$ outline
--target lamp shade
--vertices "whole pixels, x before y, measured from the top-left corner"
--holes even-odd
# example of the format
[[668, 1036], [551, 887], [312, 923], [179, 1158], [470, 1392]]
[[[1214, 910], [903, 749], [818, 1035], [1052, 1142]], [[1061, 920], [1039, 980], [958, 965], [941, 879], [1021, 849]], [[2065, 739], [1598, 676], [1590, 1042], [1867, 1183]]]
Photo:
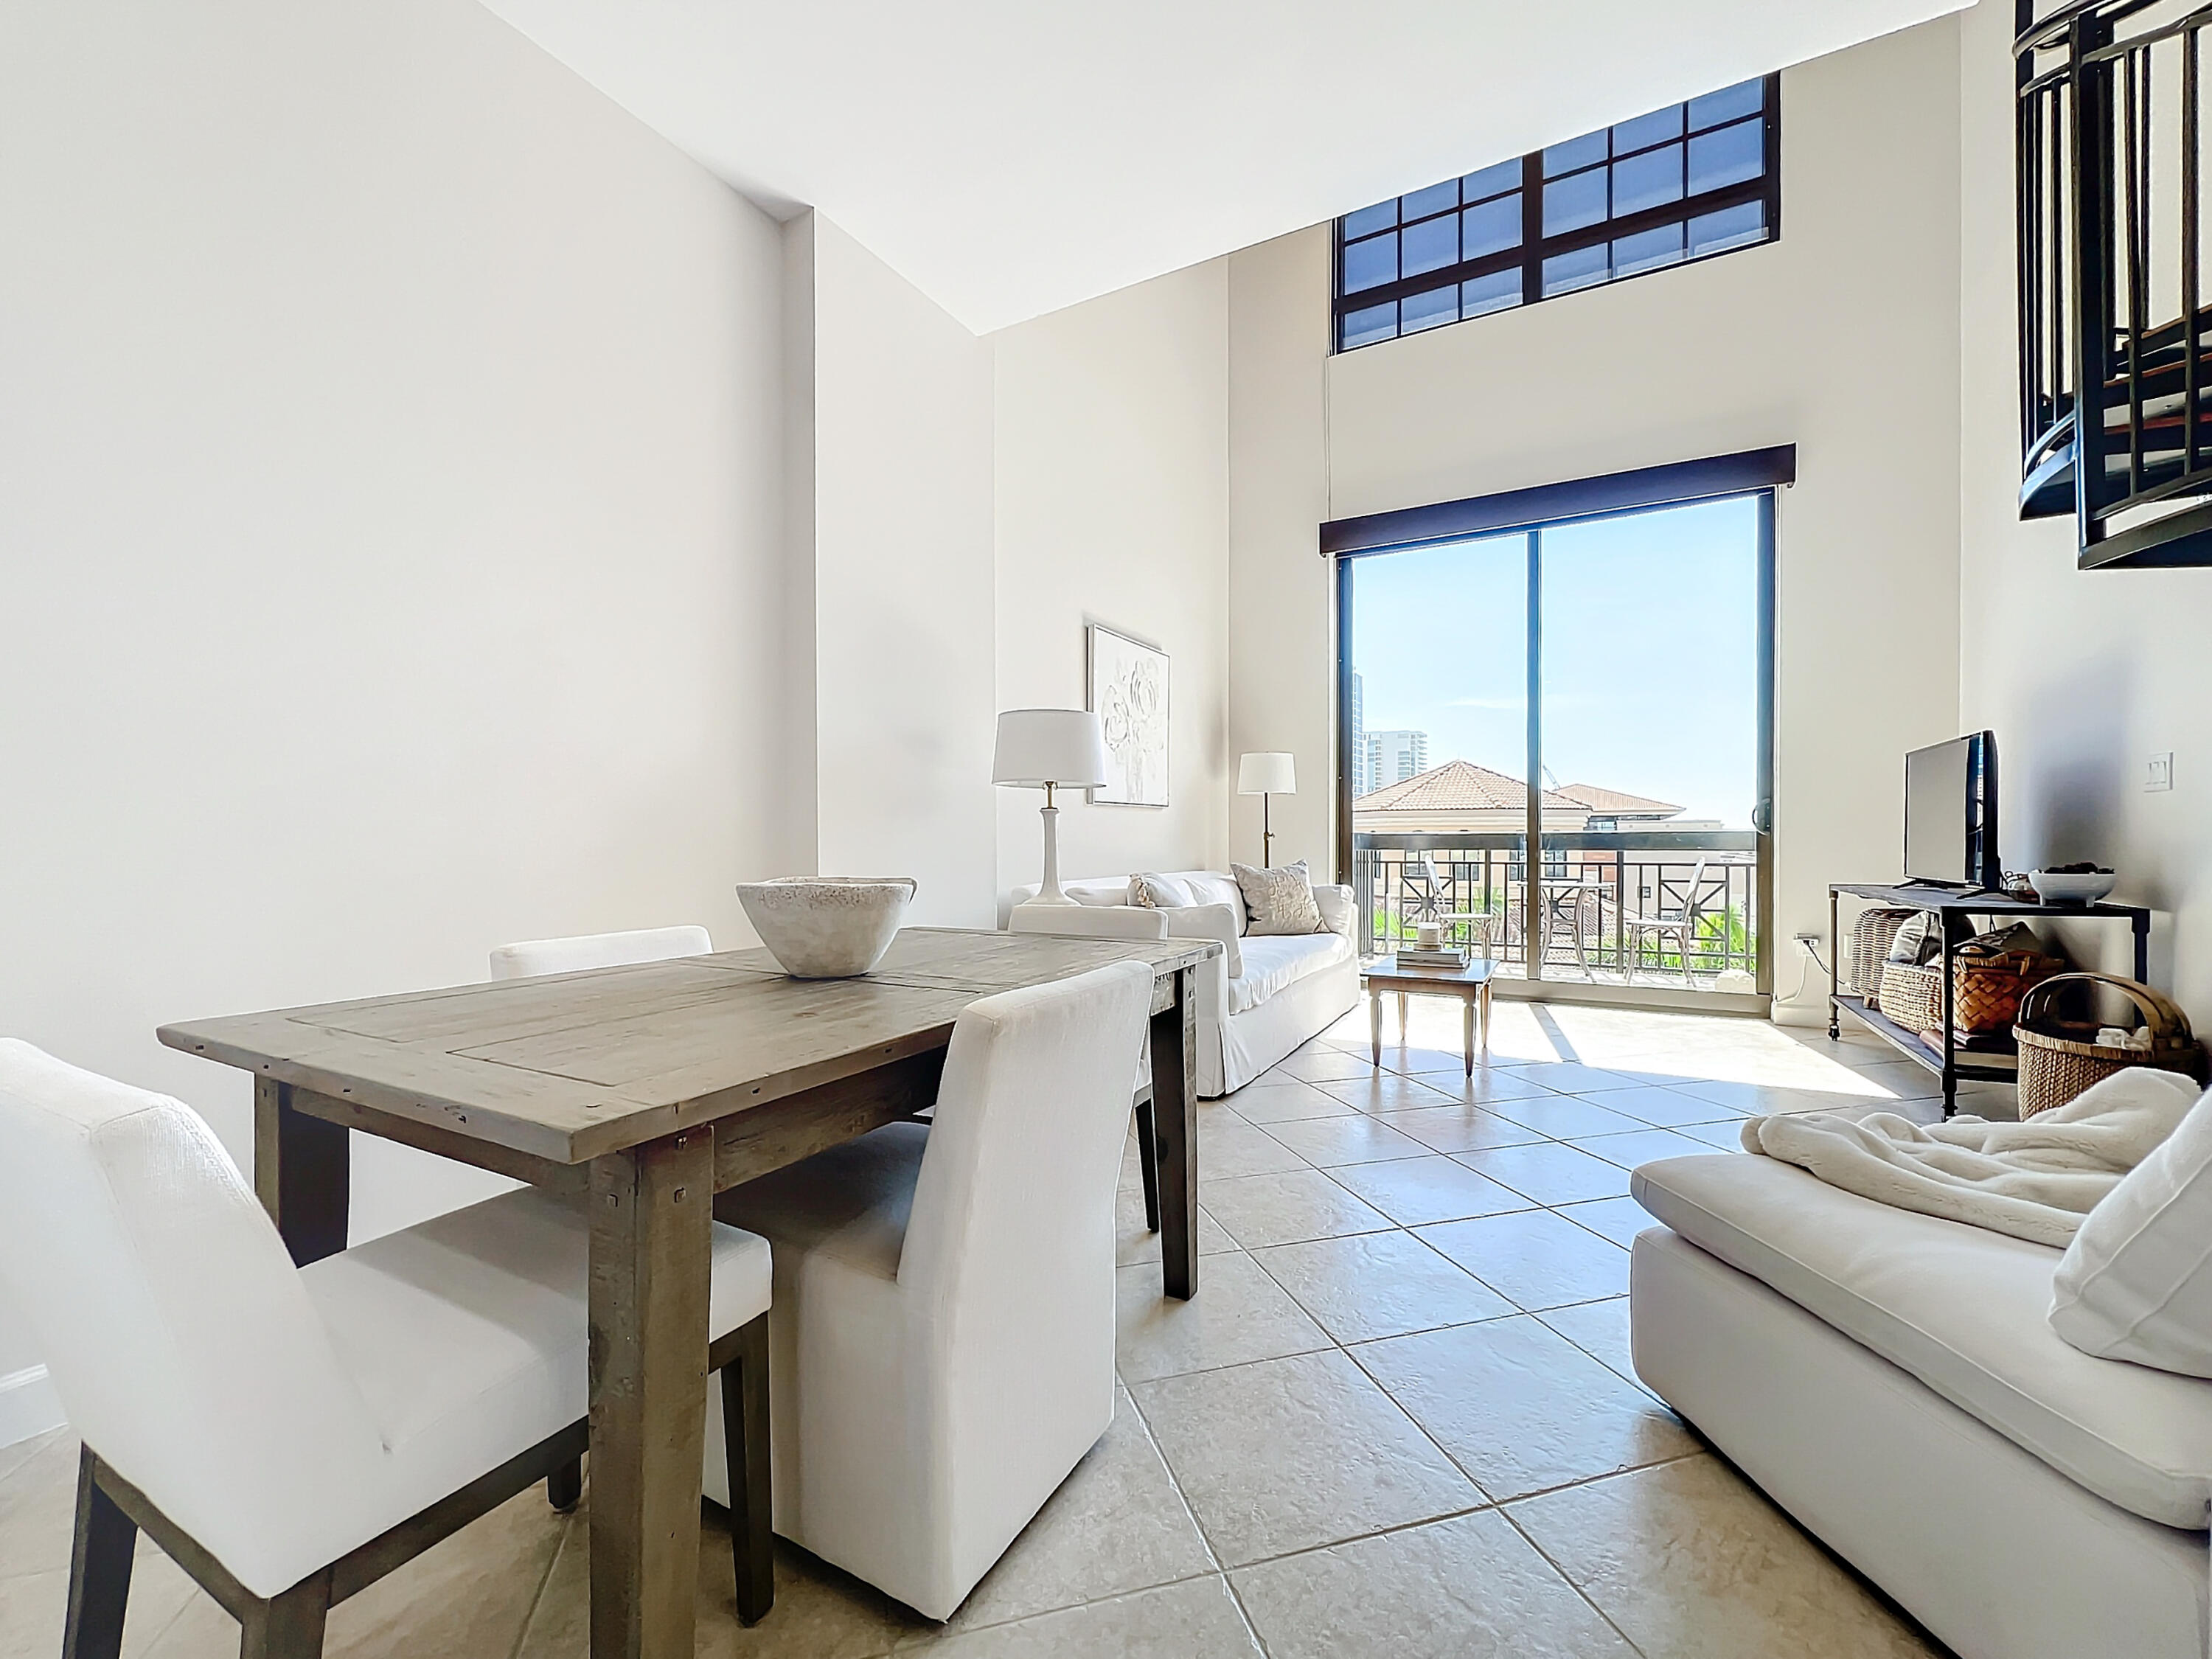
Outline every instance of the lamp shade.
[[1000, 785], [1039, 787], [1048, 784], [1083, 787], [1100, 787], [1109, 780], [1110, 762], [1099, 716], [1088, 711], [1058, 709], [1015, 709], [999, 714], [992, 781]]
[[1287, 794], [1296, 793], [1293, 756], [1285, 751], [1247, 752], [1240, 759], [1238, 793], [1244, 794], [1282, 793]]

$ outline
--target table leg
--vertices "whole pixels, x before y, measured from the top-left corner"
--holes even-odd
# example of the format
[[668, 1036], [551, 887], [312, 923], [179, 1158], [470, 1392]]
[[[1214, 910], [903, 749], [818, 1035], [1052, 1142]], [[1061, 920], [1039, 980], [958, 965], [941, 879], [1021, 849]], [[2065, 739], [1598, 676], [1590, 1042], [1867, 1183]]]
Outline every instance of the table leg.
[[1471, 1079], [1474, 1067], [1477, 1015], [1476, 997], [1471, 994], [1465, 998], [1463, 1005], [1463, 1054], [1465, 1075]]
[[1407, 1024], [1408, 994], [1401, 992], [1397, 994], [1398, 1024], [1400, 1045], [1404, 1047], [1407, 1041]]
[[1379, 988], [1370, 988], [1369, 994], [1370, 1021], [1371, 1063], [1379, 1069], [1382, 1044], [1382, 993]]
[[349, 1206], [349, 1132], [343, 1127], [302, 1114], [293, 1107], [291, 1085], [264, 1076], [255, 1077], [254, 1182], [257, 1195], [276, 1224], [296, 1266], [303, 1267], [347, 1249]]
[[1490, 1044], [1492, 1004], [1492, 989], [1490, 982], [1486, 980], [1480, 988], [1479, 994], [1481, 1033], [1480, 1046], [1482, 1059], [1486, 1063]]
[[714, 1136], [701, 1127], [599, 1158], [592, 1164], [589, 1286], [591, 1652], [594, 1659], [692, 1659], [698, 1567], [701, 1477], [707, 1403], [710, 1225], [714, 1182]]
[[1198, 1132], [1195, 1083], [1195, 969], [1185, 968], [1175, 971], [1173, 995], [1167, 1007], [1151, 1017], [1150, 1038], [1159, 1193], [1164, 1291], [1167, 1296], [1186, 1299], [1195, 1295], [1198, 1286]]

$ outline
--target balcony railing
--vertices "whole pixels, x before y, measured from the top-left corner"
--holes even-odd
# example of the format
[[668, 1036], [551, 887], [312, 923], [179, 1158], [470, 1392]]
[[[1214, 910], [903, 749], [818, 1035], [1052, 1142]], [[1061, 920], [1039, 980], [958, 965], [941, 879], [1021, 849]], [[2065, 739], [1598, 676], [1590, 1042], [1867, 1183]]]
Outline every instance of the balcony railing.
[[[1566, 831], [1543, 836], [1539, 858], [1539, 952], [1543, 976], [1690, 981], [1709, 988], [1715, 977], [1731, 969], [1756, 975], [1759, 933], [1756, 836], [1748, 830]], [[1526, 969], [1529, 958], [1525, 837], [1511, 833], [1407, 834], [1355, 832], [1352, 877], [1362, 937], [1370, 954], [1386, 953], [1413, 939], [1420, 921], [1442, 922], [1447, 939]], [[1691, 917], [1687, 963], [1678, 932], [1636, 924], [1686, 914]]]

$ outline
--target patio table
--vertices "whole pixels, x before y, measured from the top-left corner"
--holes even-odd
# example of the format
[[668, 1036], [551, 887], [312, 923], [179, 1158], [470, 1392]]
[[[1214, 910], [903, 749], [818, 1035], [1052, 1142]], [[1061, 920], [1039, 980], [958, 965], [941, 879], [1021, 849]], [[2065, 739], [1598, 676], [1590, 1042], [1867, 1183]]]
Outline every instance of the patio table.
[[1146, 961], [1156, 974], [1150, 1033], [1165, 1292], [1186, 1298], [1197, 1291], [1194, 970], [1222, 947], [1213, 941], [1138, 942], [912, 927], [902, 932], [873, 974], [850, 981], [794, 981], [756, 950], [164, 1025], [164, 1044], [250, 1071], [255, 1078], [255, 1189], [301, 1266], [347, 1247], [350, 1128], [383, 1137], [554, 1190], [589, 1194], [591, 1650], [595, 1659], [688, 1659], [692, 1655], [706, 1387], [709, 1220], [713, 1194], [932, 1105], [955, 1018], [978, 995], [1061, 979], [1117, 960]]

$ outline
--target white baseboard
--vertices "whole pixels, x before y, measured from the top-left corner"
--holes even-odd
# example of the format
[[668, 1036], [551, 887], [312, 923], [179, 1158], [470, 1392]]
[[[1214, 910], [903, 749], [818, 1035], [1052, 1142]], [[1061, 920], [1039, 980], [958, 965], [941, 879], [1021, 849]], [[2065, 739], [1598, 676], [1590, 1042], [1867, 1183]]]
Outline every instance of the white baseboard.
[[46, 1367], [41, 1364], [0, 1376], [0, 1447], [12, 1445], [64, 1425], [66, 1420]]

